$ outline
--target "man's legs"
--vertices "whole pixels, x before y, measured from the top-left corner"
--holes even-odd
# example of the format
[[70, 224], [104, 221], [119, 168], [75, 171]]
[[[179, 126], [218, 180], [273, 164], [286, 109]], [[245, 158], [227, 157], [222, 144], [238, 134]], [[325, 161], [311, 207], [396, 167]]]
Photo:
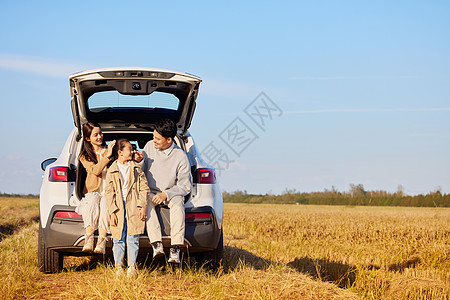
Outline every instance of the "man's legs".
[[171, 245], [184, 245], [185, 227], [185, 215], [184, 198], [180, 196], [175, 196], [169, 201], [168, 206], [170, 210], [170, 220], [171, 234], [170, 232], [171, 238]]
[[148, 237], [153, 249], [153, 257], [164, 255], [164, 251], [162, 243], [162, 234], [158, 216], [156, 212], [154, 203], [151, 200], [154, 194], [151, 194], [148, 202], [147, 209], [147, 215], [146, 226]]
[[185, 217], [184, 198], [180, 196], [175, 196], [169, 201], [168, 206], [170, 210], [171, 243], [172, 247], [171, 246], [170, 253], [169, 262], [176, 263], [180, 263], [180, 251], [179, 247], [184, 244], [185, 228]]
[[161, 242], [162, 240], [162, 235], [158, 217], [155, 208], [154, 203], [151, 201], [152, 193], [148, 202], [147, 209], [147, 215], [146, 226], [148, 237], [151, 243], [157, 242]]

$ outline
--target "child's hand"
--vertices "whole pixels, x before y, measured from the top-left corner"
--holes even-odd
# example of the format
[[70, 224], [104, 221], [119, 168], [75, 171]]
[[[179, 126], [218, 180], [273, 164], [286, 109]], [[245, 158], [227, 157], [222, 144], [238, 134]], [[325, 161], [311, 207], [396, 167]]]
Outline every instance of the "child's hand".
[[146, 215], [146, 210], [145, 210], [142, 208], [140, 208], [139, 211], [139, 218], [143, 221], [145, 221], [147, 216]]
[[108, 145], [107, 150], [107, 157], [111, 157], [113, 150], [114, 147], [116, 143], [116, 140], [111, 141]]
[[110, 216], [110, 226], [116, 227], [118, 223], [118, 219], [115, 213], [112, 213]]

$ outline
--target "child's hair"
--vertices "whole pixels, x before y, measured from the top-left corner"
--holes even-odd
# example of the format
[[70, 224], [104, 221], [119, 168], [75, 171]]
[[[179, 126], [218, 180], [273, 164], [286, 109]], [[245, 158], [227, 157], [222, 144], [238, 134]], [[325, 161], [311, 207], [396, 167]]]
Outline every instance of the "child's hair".
[[118, 140], [114, 146], [112, 157], [111, 161], [117, 160], [118, 158], [118, 150], [123, 151], [123, 150], [127, 144], [131, 144], [129, 140], [124, 138], [122, 138]]
[[[88, 122], [84, 124], [83, 125], [82, 129], [83, 133], [83, 141], [84, 149], [81, 154], [86, 160], [92, 162], [96, 164], [98, 163], [96, 154], [91, 143], [85, 139], [90, 138], [92, 132], [95, 127], [97, 127], [101, 129], [100, 125], [97, 123], [92, 122]], [[104, 146], [106, 145], [104, 139], [102, 145]]]

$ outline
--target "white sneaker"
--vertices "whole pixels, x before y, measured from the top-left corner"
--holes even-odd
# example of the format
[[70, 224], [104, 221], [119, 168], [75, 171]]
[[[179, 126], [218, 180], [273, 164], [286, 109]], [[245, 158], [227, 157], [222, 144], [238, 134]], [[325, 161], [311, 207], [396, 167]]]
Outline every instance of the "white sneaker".
[[180, 264], [180, 250], [179, 246], [172, 246], [170, 249], [170, 253], [168, 262], [171, 263]]
[[160, 256], [165, 255], [162, 242], [159, 241], [157, 242], [152, 243], [153, 253], [153, 258]]
[[136, 275], [136, 266], [134, 265], [132, 265], [128, 267], [127, 272], [127, 276], [128, 278], [135, 277]]

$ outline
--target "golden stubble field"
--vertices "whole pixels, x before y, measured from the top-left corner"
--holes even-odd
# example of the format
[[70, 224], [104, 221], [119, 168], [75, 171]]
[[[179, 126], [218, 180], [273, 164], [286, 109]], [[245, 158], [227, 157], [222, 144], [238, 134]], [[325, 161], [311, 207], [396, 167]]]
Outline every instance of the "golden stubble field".
[[200, 267], [188, 259], [181, 270], [152, 264], [141, 267], [136, 278], [117, 277], [111, 265], [78, 258], [65, 259], [65, 271], [57, 274], [41, 274], [37, 268], [37, 225], [34, 221], [38, 213], [36, 199], [0, 198], [0, 228], [15, 228], [15, 233], [4, 237], [0, 243], [0, 298], [5, 299], [19, 298], [36, 299], [198, 299], [450, 299], [450, 208], [355, 207], [329, 206], [224, 204], [224, 255], [223, 268], [216, 272]]

